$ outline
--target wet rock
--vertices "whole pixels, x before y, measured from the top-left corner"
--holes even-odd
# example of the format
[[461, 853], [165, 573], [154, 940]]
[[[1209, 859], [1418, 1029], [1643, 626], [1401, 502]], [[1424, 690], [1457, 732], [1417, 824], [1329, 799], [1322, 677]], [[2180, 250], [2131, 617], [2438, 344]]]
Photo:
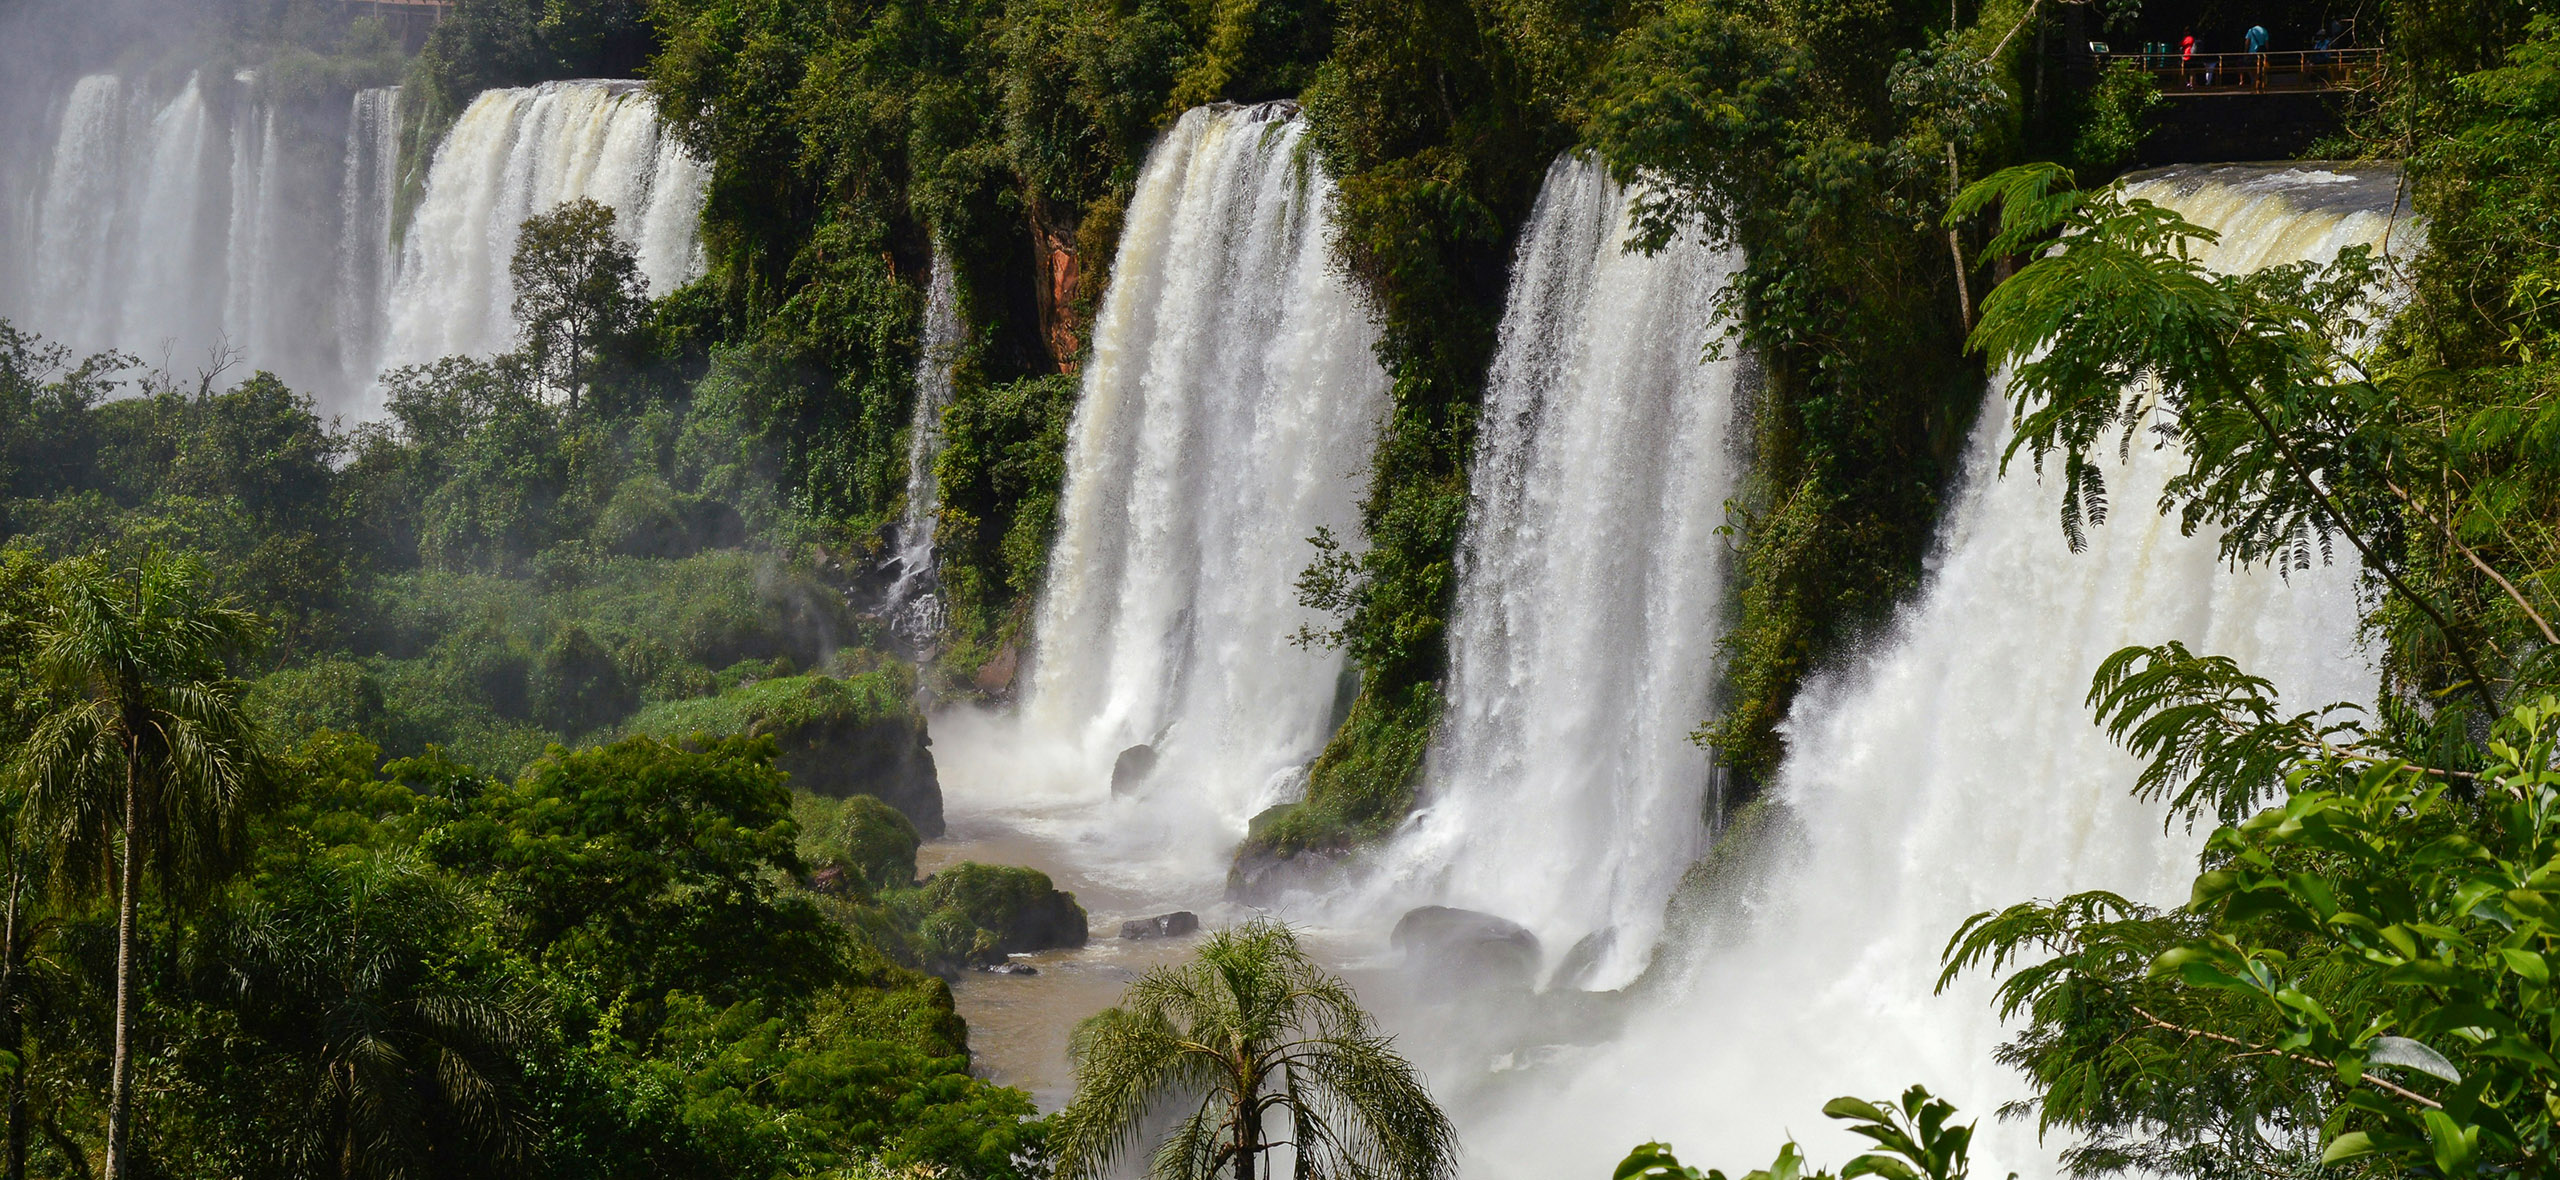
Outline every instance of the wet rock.
[[983, 966], [979, 969], [988, 974], [1023, 976], [1034, 976], [1040, 973], [1036, 967], [1028, 963], [1014, 962], [1009, 961]]
[[1158, 753], [1151, 745], [1139, 744], [1123, 750], [1116, 758], [1111, 778], [1111, 791], [1116, 796], [1132, 793], [1143, 786], [1158, 762]]
[[1348, 853], [1317, 849], [1286, 851], [1249, 845], [1239, 848], [1229, 872], [1225, 893], [1228, 899], [1255, 906], [1271, 906], [1296, 893], [1320, 894], [1342, 884]]
[[1533, 986], [1542, 954], [1538, 939], [1527, 929], [1495, 915], [1450, 907], [1426, 906], [1406, 912], [1391, 934], [1391, 945], [1404, 954], [1408, 968], [1437, 973], [1450, 973], [1481, 982]]
[[999, 697], [1011, 695], [1019, 664], [1019, 653], [1015, 645], [1008, 644], [999, 649], [993, 658], [979, 668], [973, 678], [973, 686], [981, 693]]
[[1197, 932], [1199, 925], [1196, 915], [1189, 911], [1176, 911], [1148, 918], [1124, 921], [1120, 929], [1120, 937], [1125, 940], [1137, 940], [1179, 937]]
[[1602, 962], [1615, 947], [1617, 932], [1613, 926], [1586, 935], [1569, 949], [1556, 970], [1550, 977], [1548, 985], [1549, 990], [1590, 990], [1590, 983]]

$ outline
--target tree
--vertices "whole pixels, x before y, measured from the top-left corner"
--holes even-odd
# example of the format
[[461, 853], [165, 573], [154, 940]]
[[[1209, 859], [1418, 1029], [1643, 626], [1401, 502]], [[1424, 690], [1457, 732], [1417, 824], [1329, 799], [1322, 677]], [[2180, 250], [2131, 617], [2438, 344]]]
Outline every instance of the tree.
[[484, 875], [520, 918], [522, 940], [538, 963], [649, 1005], [678, 989], [721, 1004], [804, 995], [840, 974], [844, 935], [805, 897], [781, 884], [802, 872], [784, 776], [774, 768], [771, 738], [702, 738], [682, 746], [643, 736], [572, 752], [556, 748], [513, 783], [492, 790], [422, 837], [424, 850], [447, 868]]
[[1444, 1180], [1456, 1171], [1455, 1134], [1415, 1070], [1377, 1033], [1348, 986], [1310, 961], [1285, 925], [1259, 920], [1208, 937], [1194, 962], [1156, 968], [1130, 987], [1121, 1004], [1082, 1023], [1073, 1036], [1076, 1096], [1056, 1117], [1049, 1140], [1057, 1180], [1091, 1180], [1121, 1156], [1158, 1109], [1192, 1106], [1156, 1149], [1150, 1174], [1157, 1180], [1209, 1180], [1230, 1167], [1235, 1180], [1255, 1180], [1264, 1156], [1282, 1144], [1266, 1139], [1267, 1125], [1278, 1111], [1302, 1177], [1373, 1176]]
[[241, 706], [244, 686], [230, 675], [223, 658], [258, 644], [265, 629], [256, 615], [205, 595], [202, 562], [155, 551], [135, 567], [113, 572], [96, 558], [67, 559], [48, 572], [44, 609], [36, 627], [37, 669], [61, 697], [38, 721], [12, 767], [29, 792], [29, 819], [39, 840], [51, 843], [57, 875], [76, 892], [110, 892], [117, 904], [115, 1001], [105, 1177], [120, 1180], [129, 1174], [133, 1020], [137, 1005], [136, 922], [145, 865], [149, 865], [166, 896], [185, 897], [228, 870], [236, 859], [249, 796], [267, 773], [262, 741]]
[[279, 1071], [288, 1086], [299, 1081], [296, 1126], [281, 1127], [273, 1149], [300, 1175], [391, 1177], [456, 1174], [456, 1146], [477, 1145], [494, 1157], [514, 1150], [522, 1117], [515, 1075], [532, 1042], [526, 1005], [507, 992], [501, 972], [473, 962], [472, 901], [453, 879], [436, 875], [409, 853], [347, 849], [295, 861], [259, 879], [257, 896], [225, 918], [215, 942], [229, 989], [240, 998], [251, 1028], [285, 1049], [295, 1068]]
[[636, 329], [646, 304], [646, 288], [633, 250], [614, 233], [615, 211], [591, 199], [580, 198], [527, 218], [519, 230], [511, 271], [516, 293], [514, 307], [525, 349], [542, 379], [565, 394], [573, 411], [593, 374], [594, 352]]

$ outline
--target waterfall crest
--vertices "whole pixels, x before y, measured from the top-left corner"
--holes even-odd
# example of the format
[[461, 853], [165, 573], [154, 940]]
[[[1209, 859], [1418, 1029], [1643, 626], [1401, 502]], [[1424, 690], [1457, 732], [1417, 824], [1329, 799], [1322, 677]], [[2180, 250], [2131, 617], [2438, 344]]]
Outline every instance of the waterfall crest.
[[1426, 765], [1421, 810], [1381, 859], [1381, 884], [1395, 907], [1431, 902], [1487, 911], [1523, 924], [1581, 969], [1573, 985], [1616, 988], [1639, 971], [1658, 934], [1664, 899], [1705, 836], [1706, 753], [1686, 739], [1709, 708], [1726, 543], [1714, 534], [1738, 469], [1730, 438], [1741, 365], [1735, 358], [1704, 359], [1721, 332], [1714, 303], [1740, 260], [1689, 236], [1652, 257], [1627, 252], [1629, 195], [1595, 161], [1568, 155], [1551, 166], [1516, 258], [1477, 444], [1451, 631], [1447, 711]]
[[[1877, 645], [1845, 666], [1809, 680], [1788, 719], [1789, 761], [1769, 790], [1799, 837], [1777, 850], [1764, 897], [1726, 899], [1725, 911], [1677, 933], [1659, 985], [1617, 1037], [1533, 1084], [1538, 1120], [1486, 1119], [1473, 1144], [1505, 1174], [1546, 1175], [1601, 1167], [1633, 1143], [1664, 1137], [1735, 1162], [1769, 1158], [1789, 1130], [1805, 1136], [1816, 1159], [1845, 1158], [1854, 1147], [1815, 1113], [1836, 1094], [1887, 1094], [1920, 1082], [1979, 1116], [2024, 1090], [2019, 1078], [1989, 1056], [2004, 1034], [1981, 976], [1932, 997], [1938, 954], [1950, 932], [1972, 912], [2094, 887], [2172, 904], [2183, 897], [2203, 833], [2163, 828], [2163, 809], [2130, 797], [2137, 764], [2103, 737], [2082, 704], [2094, 666], [2121, 645], [2182, 640], [2272, 678], [2296, 707], [2370, 698], [2374, 673], [2357, 645], [2356, 570], [2338, 565], [2293, 574], [2225, 569], [2210, 536], [2189, 537], [2149, 510], [2176, 457], [2144, 448], [2109, 479], [2122, 510], [2072, 555], [2056, 524], [2060, 489], [2021, 466], [1996, 475], [2008, 417], [1996, 392], [1987, 401], [1925, 590]], [[2224, 235], [2202, 255], [2215, 268], [2239, 271], [2383, 240], [2393, 188], [2366, 173], [2220, 168], [2152, 174], [2133, 188]], [[2030, 1126], [1984, 1119], [1979, 1155], [1986, 1167], [2050, 1173], [2060, 1144], [2039, 1145]], [[1520, 1125], [1577, 1127], [1568, 1145]]]
[[942, 446], [942, 416], [953, 396], [953, 370], [966, 334], [958, 310], [952, 262], [938, 241], [934, 246], [915, 375], [915, 397], [908, 437], [906, 503], [897, 534], [897, 577], [887, 594], [884, 612], [893, 630], [910, 645], [920, 650], [932, 646], [941, 627], [942, 615], [935, 566], [935, 522], [939, 495], [933, 467]]
[[1078, 789], [1096, 794], [1123, 748], [1150, 745], [1149, 806], [1129, 823], [1196, 825], [1156, 846], [1223, 872], [1224, 854], [1257, 810], [1294, 797], [1326, 735], [1344, 664], [1338, 653], [1293, 647], [1289, 638], [1309, 620], [1288, 589], [1315, 554], [1306, 540], [1321, 527], [1351, 537], [1388, 382], [1373, 353], [1377, 330], [1327, 250], [1329, 195], [1293, 106], [1195, 108], [1152, 149], [1131, 202], [1070, 433], [1058, 532], [1037, 619], [1039, 629], [1024, 718], [1033, 731], [1070, 746], [1086, 772]]
[[422, 197], [408, 227], [386, 317], [387, 342], [381, 367], [421, 363], [449, 355], [490, 355], [515, 344], [511, 264], [517, 229], [527, 217], [584, 196], [614, 209], [617, 232], [633, 245], [651, 296], [664, 295], [700, 272], [702, 261], [694, 232], [709, 171], [661, 130], [654, 104], [635, 81], [576, 81], [482, 92], [465, 111], [436, 150]]

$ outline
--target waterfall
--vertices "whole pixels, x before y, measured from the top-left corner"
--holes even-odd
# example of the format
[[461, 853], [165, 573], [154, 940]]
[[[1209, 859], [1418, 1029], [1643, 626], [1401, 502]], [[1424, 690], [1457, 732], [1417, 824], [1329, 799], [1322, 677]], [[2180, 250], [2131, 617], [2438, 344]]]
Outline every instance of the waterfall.
[[957, 305], [955, 280], [950, 258], [938, 242], [934, 246], [916, 368], [914, 406], [908, 436], [906, 503], [897, 534], [897, 578], [887, 594], [884, 612], [892, 629], [917, 650], [931, 648], [943, 621], [935, 571], [935, 515], [939, 503], [933, 467], [942, 445], [942, 416], [953, 394], [953, 370], [965, 336]]
[[[2129, 796], [2137, 765], [2099, 733], [2082, 702], [2095, 664], [2122, 645], [2182, 640], [2272, 678], [2294, 708], [2370, 697], [2374, 674], [2357, 644], [2356, 570], [2335, 566], [2292, 573], [2224, 568], [2210, 536], [2186, 537], [2150, 509], [2176, 457], [2143, 447], [2110, 480], [2119, 509], [2080, 555], [2068, 552], [2056, 520], [2060, 489], [2022, 464], [1997, 477], [2008, 415], [1996, 395], [1987, 400], [1925, 589], [1873, 648], [1807, 683], [1786, 724], [1790, 755], [1768, 796], [1794, 820], [1765, 890], [1676, 933], [1659, 980], [1610, 1044], [1582, 1051], [1498, 1094], [1470, 1119], [1469, 1144], [1497, 1175], [1596, 1174], [1635, 1142], [1668, 1138], [1700, 1166], [1755, 1167], [1790, 1133], [1804, 1136], [1816, 1160], [1837, 1164], [1856, 1149], [1817, 1112], [1837, 1094], [1886, 1095], [1921, 1082], [1983, 1120], [1978, 1165], [1985, 1171], [2052, 1172], [2059, 1144], [2039, 1145], [2031, 1126], [1988, 1117], [2025, 1085], [1989, 1055], [2006, 1033], [1989, 1008], [1988, 979], [1976, 976], [1933, 998], [1938, 953], [1961, 919], [1979, 910], [2096, 887], [2171, 905], [2183, 899], [2203, 833], [2163, 827], [2164, 809]], [[2218, 269], [2241, 271], [2383, 239], [2394, 192], [2388, 173], [2228, 167], [2149, 175], [2133, 188], [2224, 234], [2202, 257]]]
[[1516, 259], [1478, 439], [1451, 631], [1447, 710], [1428, 758], [1419, 812], [1381, 859], [1388, 908], [1431, 902], [1484, 910], [1521, 923], [1582, 967], [1582, 986], [1619, 987], [1642, 967], [1658, 932], [1665, 897], [1703, 840], [1707, 756], [1686, 737], [1708, 711], [1726, 545], [1715, 533], [1737, 472], [1731, 440], [1739, 362], [1705, 357], [1722, 332], [1713, 306], [1739, 258], [1688, 237], [1652, 257], [1627, 252], [1629, 196], [1592, 160], [1569, 155], [1550, 169]]
[[1148, 745], [1151, 774], [1118, 776], [1147, 799], [1121, 829], [1214, 880], [1251, 814], [1302, 791], [1304, 768], [1324, 742], [1345, 666], [1339, 653], [1294, 647], [1290, 637], [1311, 620], [1288, 589], [1316, 553], [1306, 541], [1321, 527], [1351, 537], [1388, 382], [1373, 353], [1377, 329], [1329, 254], [1326, 211], [1330, 197], [1292, 105], [1192, 109], [1151, 150], [1132, 197], [1069, 436], [1067, 470], [1024, 714], [1031, 731], [1066, 744], [1084, 773], [1070, 791], [1098, 795], [1123, 749]]
[[617, 231], [635, 250], [651, 296], [664, 295], [700, 272], [702, 262], [694, 231], [708, 172], [659, 127], [654, 104], [635, 81], [578, 81], [483, 92], [465, 111], [435, 152], [423, 195], [404, 237], [398, 276], [389, 299], [383, 367], [430, 361], [448, 355], [489, 355], [516, 344], [510, 264], [521, 222], [567, 201], [588, 197], [615, 210]]
[[374, 378], [373, 362], [382, 346], [383, 306], [394, 272], [391, 217], [397, 190], [401, 110], [398, 86], [360, 90], [351, 100], [340, 187], [341, 228], [338, 254], [337, 319], [340, 351], [348, 387], [360, 387]]
[[38, 328], [84, 349], [105, 347], [109, 327], [98, 322], [113, 308], [109, 286], [114, 274], [106, 253], [122, 180], [125, 100], [122, 79], [112, 75], [92, 75], [78, 80], [67, 99], [33, 227], [36, 285], [16, 311]]
[[514, 344], [509, 262], [519, 222], [563, 200], [589, 195], [613, 207], [654, 294], [664, 294], [702, 269], [696, 227], [708, 173], [658, 128], [653, 106], [633, 82], [556, 83], [480, 95], [435, 155], [427, 191], [398, 258], [391, 250], [401, 107], [396, 86], [292, 102], [266, 95], [255, 73], [189, 75], [173, 86], [106, 72], [82, 77], [53, 99], [51, 149], [19, 180], [21, 207], [0, 218], [0, 259], [26, 259], [25, 274], [0, 276], [0, 315], [83, 351], [115, 347], [190, 374], [219, 346], [237, 354], [233, 376], [269, 369], [331, 411], [362, 418], [376, 413], [374, 379], [382, 365], [496, 351]]

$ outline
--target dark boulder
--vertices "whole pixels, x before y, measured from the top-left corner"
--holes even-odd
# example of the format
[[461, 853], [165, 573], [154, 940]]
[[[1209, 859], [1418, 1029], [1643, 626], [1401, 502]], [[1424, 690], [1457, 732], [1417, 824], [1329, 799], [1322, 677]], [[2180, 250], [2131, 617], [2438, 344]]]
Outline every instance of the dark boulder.
[[1120, 937], [1125, 940], [1179, 937], [1197, 932], [1199, 925], [1196, 915], [1189, 911], [1177, 911], [1148, 918], [1124, 921], [1120, 929]]
[[1615, 947], [1617, 932], [1614, 926], [1587, 934], [1569, 949], [1550, 978], [1548, 986], [1550, 990], [1589, 990], [1590, 981], [1606, 957]]
[[1443, 906], [1423, 906], [1405, 913], [1392, 932], [1391, 945], [1403, 954], [1409, 969], [1454, 973], [1471, 979], [1528, 986], [1534, 983], [1542, 955], [1538, 939], [1525, 928], [1495, 915]]
[[1123, 750], [1116, 758], [1111, 778], [1111, 791], [1116, 796], [1132, 793], [1143, 786], [1157, 764], [1159, 754], [1151, 745], [1139, 744]]

